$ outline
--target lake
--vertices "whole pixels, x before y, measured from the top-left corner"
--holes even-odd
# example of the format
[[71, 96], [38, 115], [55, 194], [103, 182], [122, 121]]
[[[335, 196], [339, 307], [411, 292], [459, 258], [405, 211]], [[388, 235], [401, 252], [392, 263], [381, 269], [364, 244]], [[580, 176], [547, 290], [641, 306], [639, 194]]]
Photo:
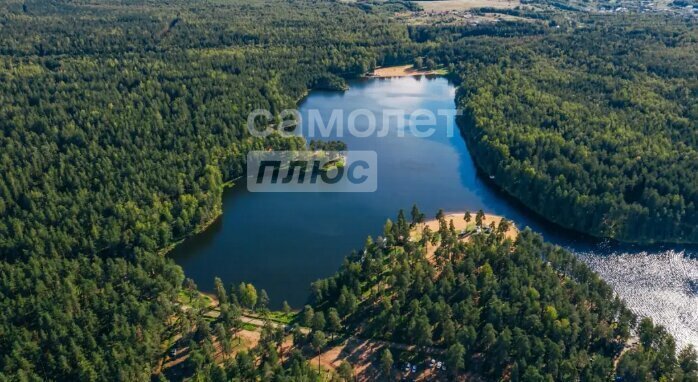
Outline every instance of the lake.
[[[447, 211], [479, 210], [507, 217], [521, 228], [528, 226], [543, 235], [547, 241], [563, 246], [577, 254], [613, 286], [635, 312], [652, 317], [676, 335], [679, 342], [698, 344], [698, 264], [695, 248], [664, 246], [643, 247], [620, 245], [570, 232], [545, 222], [499, 191], [477, 172], [464, 141], [455, 125], [453, 114], [436, 117], [435, 133], [427, 137], [419, 137], [400, 129], [399, 118], [381, 118], [385, 110], [404, 110], [407, 115], [415, 115], [418, 110], [455, 110], [455, 87], [444, 78], [404, 77], [400, 78], [356, 80], [346, 92], [313, 91], [299, 106], [305, 132], [310, 115], [321, 116], [323, 121], [329, 121], [333, 112], [341, 111], [344, 122], [354, 110], [367, 110], [376, 115], [376, 131], [387, 131], [387, 135], [375, 134], [363, 138], [350, 136], [345, 129], [342, 138], [350, 150], [370, 150], [378, 153], [378, 191], [369, 193], [248, 193], [244, 180], [224, 194], [222, 217], [206, 231], [177, 246], [170, 254], [183, 268], [187, 277], [193, 278], [202, 290], [212, 290], [214, 276], [220, 277], [226, 285], [245, 281], [267, 291], [275, 308], [286, 300], [295, 308], [301, 308], [308, 296], [310, 282], [331, 275], [351, 251], [360, 249], [368, 235], [379, 236], [386, 219], [395, 217], [400, 208], [408, 214], [414, 203], [430, 218], [440, 209]], [[368, 118], [355, 118], [356, 124], [368, 124]], [[454, 133], [449, 133], [449, 126], [456, 128]]]

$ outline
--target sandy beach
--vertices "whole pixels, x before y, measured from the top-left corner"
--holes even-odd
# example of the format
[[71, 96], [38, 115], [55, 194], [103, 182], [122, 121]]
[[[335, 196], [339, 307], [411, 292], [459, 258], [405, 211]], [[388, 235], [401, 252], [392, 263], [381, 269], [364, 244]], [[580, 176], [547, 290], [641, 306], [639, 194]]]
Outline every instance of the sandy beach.
[[[445, 214], [445, 219], [448, 224], [452, 221], [455, 228], [458, 232], [465, 230], [474, 229], [475, 225], [475, 221], [476, 211], [470, 211], [472, 217], [469, 223], [464, 220], [465, 212], [458, 212]], [[437, 219], [432, 219], [419, 224], [412, 229], [412, 240], [420, 240], [424, 227], [428, 226], [433, 233], [439, 231], [439, 223]], [[504, 217], [491, 214], [485, 214], [483, 221], [483, 226], [489, 226], [493, 221], [497, 227]], [[512, 240], [516, 240], [519, 232], [518, 228], [511, 222], [510, 226], [505, 235], [505, 237]], [[438, 246], [426, 244], [426, 255], [428, 260], [433, 261], [435, 251]], [[460, 240], [467, 242], [471, 236], [466, 236]]]
[[396, 66], [376, 68], [373, 72], [368, 75], [368, 77], [384, 78], [395, 77], [417, 76], [424, 75], [433, 75], [442, 74], [437, 70], [420, 70], [414, 69], [413, 65], [404, 65], [400, 66]]

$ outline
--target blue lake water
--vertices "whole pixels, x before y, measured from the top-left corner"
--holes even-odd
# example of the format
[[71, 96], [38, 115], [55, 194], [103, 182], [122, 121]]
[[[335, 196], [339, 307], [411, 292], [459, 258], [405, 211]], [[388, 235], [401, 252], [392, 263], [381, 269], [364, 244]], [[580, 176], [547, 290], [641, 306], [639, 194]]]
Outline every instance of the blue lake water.
[[[696, 250], [677, 247], [645, 247], [625, 246], [588, 238], [547, 223], [500, 192], [478, 173], [455, 123], [453, 114], [437, 116], [434, 134], [428, 137], [415, 137], [409, 128], [400, 131], [397, 117], [382, 114], [387, 110], [404, 110], [406, 115], [414, 115], [418, 110], [451, 111], [455, 109], [455, 87], [444, 78], [406, 77], [402, 78], [360, 80], [351, 83], [350, 89], [344, 92], [314, 91], [298, 106], [303, 119], [303, 130], [307, 135], [310, 115], [319, 116], [327, 124], [333, 111], [345, 123], [341, 140], [347, 144], [349, 150], [371, 150], [378, 154], [378, 188], [374, 193], [252, 193], [247, 191], [244, 181], [226, 192], [223, 204], [223, 217], [208, 230], [186, 241], [169, 254], [204, 291], [212, 289], [214, 276], [218, 276], [227, 284], [249, 282], [267, 291], [275, 308], [285, 299], [296, 309], [305, 303], [311, 281], [331, 275], [352, 250], [359, 250], [368, 235], [379, 236], [386, 219], [395, 217], [399, 209], [404, 209], [407, 215], [415, 202], [430, 218], [440, 209], [447, 211], [479, 210], [505, 216], [522, 228], [527, 226], [540, 233], [549, 241], [563, 246], [576, 253], [605, 278], [637, 313], [650, 315], [677, 335], [680, 343], [698, 343], [698, 297], [695, 290], [698, 282], [698, 263], [695, 259]], [[367, 110], [376, 116], [375, 133], [362, 138], [348, 134], [347, 121], [354, 110]], [[368, 118], [357, 117], [355, 121], [365, 132], [370, 128]]]

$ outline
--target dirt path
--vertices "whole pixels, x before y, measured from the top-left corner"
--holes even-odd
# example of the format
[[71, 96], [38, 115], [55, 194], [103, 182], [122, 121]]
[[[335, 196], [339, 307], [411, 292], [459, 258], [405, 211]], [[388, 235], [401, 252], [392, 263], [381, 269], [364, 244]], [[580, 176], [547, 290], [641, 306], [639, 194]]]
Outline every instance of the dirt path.
[[630, 336], [626, 342], [624, 347], [619, 354], [613, 361], [613, 366], [615, 371], [617, 368], [618, 364], [623, 356], [629, 351], [634, 349], [638, 347], [639, 342], [639, 338], [635, 336]]
[[[352, 336], [340, 345], [325, 349], [321, 354], [310, 359], [309, 364], [315, 366], [319, 364], [323, 370], [336, 370], [344, 360], [348, 362], [353, 366], [356, 381], [374, 381], [381, 379], [381, 373], [377, 366], [379, 362], [381, 352], [385, 349], [408, 351], [419, 351], [429, 357], [443, 359], [445, 350], [431, 347], [419, 348], [413, 345], [377, 340], [362, 339]], [[431, 368], [420, 366], [418, 372], [411, 375], [411, 379], [416, 381], [425, 380], [445, 380], [445, 373], [438, 372]], [[398, 369], [396, 364], [395, 374], [401, 374]], [[444, 378], [438, 377], [442, 374]]]
[[[444, 349], [432, 347], [418, 347], [414, 345], [371, 339], [364, 339], [351, 335], [342, 345], [327, 348], [318, 356], [313, 357], [309, 361], [311, 365], [318, 365], [326, 370], [335, 370], [345, 360], [351, 364], [354, 369], [357, 381], [373, 381], [380, 377], [380, 373], [377, 367], [380, 351], [386, 348], [403, 351], [419, 352], [428, 356], [441, 359], [445, 353]], [[259, 342], [261, 328], [267, 323], [275, 328], [282, 328], [286, 331], [291, 330], [291, 325], [263, 318], [246, 311], [241, 316], [241, 323], [257, 327], [253, 330], [249, 328], [236, 331], [235, 336], [239, 341], [231, 356], [241, 350], [254, 348]], [[162, 360], [161, 366], [163, 370], [177, 367], [189, 357], [187, 346], [177, 349], [176, 353], [166, 355]], [[414, 381], [428, 380], [446, 380], [439, 377], [440, 374], [445, 374], [424, 366], [418, 373], [410, 375]], [[215, 320], [220, 316], [217, 299], [212, 294], [206, 294], [208, 305], [203, 313], [205, 317]], [[214, 336], [213, 344], [216, 349], [216, 357], [222, 360], [224, 356], [220, 345]], [[288, 350], [292, 347], [290, 337], [287, 337], [282, 348], [282, 357], [286, 356], [284, 349]], [[310, 328], [300, 327], [301, 331], [306, 334], [311, 332]], [[182, 306], [184, 310], [188, 306]], [[395, 374], [401, 374], [397, 370]]]

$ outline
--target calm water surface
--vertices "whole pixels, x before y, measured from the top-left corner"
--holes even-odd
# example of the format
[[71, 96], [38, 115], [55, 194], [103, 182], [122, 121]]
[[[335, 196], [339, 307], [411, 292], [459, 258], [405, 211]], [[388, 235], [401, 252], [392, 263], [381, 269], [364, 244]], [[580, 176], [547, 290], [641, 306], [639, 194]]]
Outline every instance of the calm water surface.
[[[351, 251], [360, 249], [368, 235], [378, 236], [386, 219], [394, 217], [400, 208], [408, 213], [414, 202], [430, 217], [440, 208], [447, 211], [478, 210], [505, 216], [521, 227], [529, 226], [551, 242], [561, 245], [576, 253], [605, 278], [636, 312], [652, 317], [669, 328], [681, 342], [698, 344], [698, 265], [694, 249], [667, 247], [643, 248], [616, 245], [587, 238], [547, 224], [499, 192], [477, 173], [467, 148], [451, 117], [439, 117], [437, 133], [427, 138], [416, 138], [408, 132], [400, 138], [395, 118], [388, 119], [389, 134], [384, 137], [359, 138], [342, 136], [350, 150], [375, 150], [378, 154], [378, 191], [370, 193], [249, 193], [243, 183], [226, 192], [222, 218], [208, 230], [177, 247], [171, 254], [184, 270], [204, 290], [212, 289], [214, 276], [218, 276], [227, 284], [246, 281], [266, 290], [277, 308], [285, 299], [294, 307], [301, 307], [306, 300], [311, 282], [332, 274]], [[353, 82], [347, 92], [314, 91], [299, 107], [305, 124], [309, 113], [320, 113], [327, 122], [333, 109], [342, 109], [345, 118], [355, 109], [369, 109], [377, 115], [378, 130], [382, 129], [381, 109], [403, 109], [408, 113], [421, 109], [436, 110], [454, 110], [455, 87], [444, 78], [417, 78], [372, 79]], [[449, 135], [449, 124], [455, 128], [455, 134]]]

